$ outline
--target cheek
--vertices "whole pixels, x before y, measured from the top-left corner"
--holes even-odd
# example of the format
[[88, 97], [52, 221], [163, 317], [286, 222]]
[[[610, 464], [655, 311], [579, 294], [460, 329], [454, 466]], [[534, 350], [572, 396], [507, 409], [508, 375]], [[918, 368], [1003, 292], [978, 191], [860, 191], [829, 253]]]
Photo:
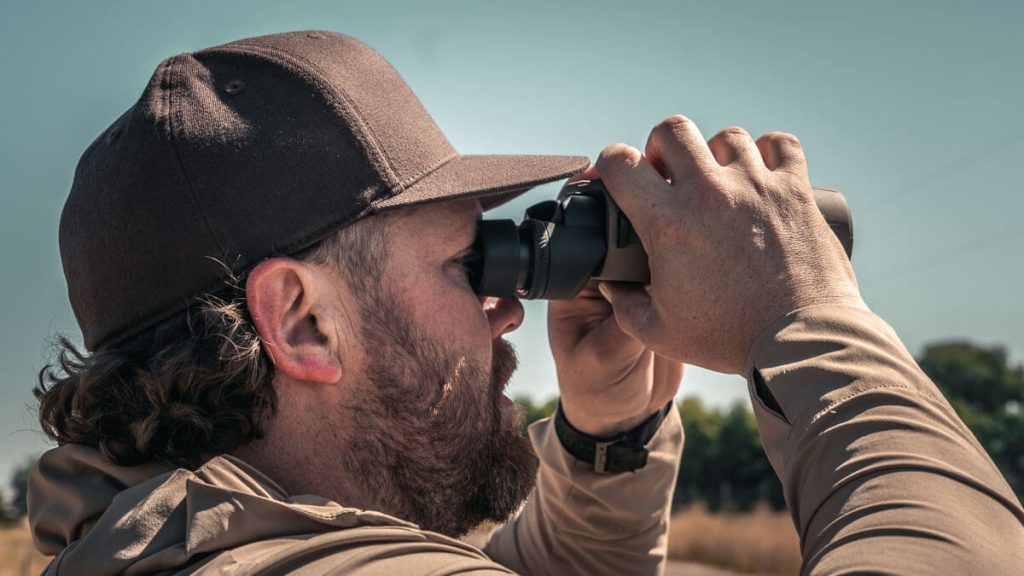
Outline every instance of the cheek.
[[434, 325], [439, 327], [451, 338], [453, 343], [460, 343], [459, 348], [468, 352], [472, 349], [490, 349], [490, 325], [486, 314], [478, 298], [472, 293], [452, 293], [443, 298], [439, 299], [435, 312]]
[[418, 289], [405, 292], [406, 305], [405, 309], [409, 311], [417, 325], [438, 336], [451, 345], [452, 349], [477, 356], [472, 350], [479, 349], [490, 350], [490, 325], [482, 304], [477, 296], [467, 286], [454, 284], [442, 277], [431, 285], [425, 282], [419, 285]]

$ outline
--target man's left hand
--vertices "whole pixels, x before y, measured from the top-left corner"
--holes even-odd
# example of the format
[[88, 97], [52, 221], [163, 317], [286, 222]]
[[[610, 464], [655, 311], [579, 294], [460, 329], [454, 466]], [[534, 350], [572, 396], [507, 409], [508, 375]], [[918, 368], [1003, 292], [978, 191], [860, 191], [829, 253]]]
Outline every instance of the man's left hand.
[[592, 283], [570, 301], [549, 301], [548, 316], [549, 339], [556, 366], [564, 415], [576, 429], [591, 436], [608, 437], [633, 428], [665, 405], [677, 393], [683, 373], [683, 364], [659, 357], [641, 343], [621, 330], [614, 317], [611, 306], [596, 289], [596, 285]]

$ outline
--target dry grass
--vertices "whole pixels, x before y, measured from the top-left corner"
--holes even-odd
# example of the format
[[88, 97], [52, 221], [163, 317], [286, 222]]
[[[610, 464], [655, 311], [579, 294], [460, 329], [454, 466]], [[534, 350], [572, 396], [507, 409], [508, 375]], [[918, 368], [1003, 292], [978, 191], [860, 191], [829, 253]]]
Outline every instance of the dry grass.
[[798, 538], [788, 512], [775, 512], [766, 506], [757, 508], [750, 513], [709, 513], [706, 507], [698, 504], [672, 515], [669, 533], [668, 552], [670, 558], [705, 564], [742, 572], [775, 576], [790, 576], [799, 574], [801, 563]]
[[49, 558], [38, 553], [33, 546], [26, 520], [13, 525], [0, 527], [0, 576], [20, 576], [40, 574], [49, 562]]

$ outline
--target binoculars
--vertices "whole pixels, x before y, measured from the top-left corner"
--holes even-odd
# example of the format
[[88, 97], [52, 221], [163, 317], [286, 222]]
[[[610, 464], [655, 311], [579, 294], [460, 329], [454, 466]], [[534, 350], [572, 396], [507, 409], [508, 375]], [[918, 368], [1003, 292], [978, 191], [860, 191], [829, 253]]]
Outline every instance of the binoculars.
[[[557, 199], [538, 203], [528, 208], [520, 225], [509, 219], [480, 221], [474, 248], [474, 262], [470, 267], [470, 283], [480, 296], [515, 297], [527, 299], [571, 299], [592, 280], [649, 284], [650, 278], [647, 256], [632, 225], [607, 192], [599, 179], [566, 184]], [[842, 244], [848, 257], [852, 256], [853, 236], [850, 210], [842, 194], [834, 190], [814, 188], [814, 198], [825, 219]]]

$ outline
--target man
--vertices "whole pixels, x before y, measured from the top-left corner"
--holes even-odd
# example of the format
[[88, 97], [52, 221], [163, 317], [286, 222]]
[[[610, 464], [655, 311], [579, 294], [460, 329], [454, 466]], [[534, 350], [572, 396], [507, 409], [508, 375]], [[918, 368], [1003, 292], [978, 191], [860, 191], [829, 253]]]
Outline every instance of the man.
[[[37, 547], [56, 556], [50, 573], [93, 574], [177, 571], [203, 573], [347, 572], [385, 574], [466, 572], [655, 572], [664, 559], [667, 516], [683, 434], [677, 414], [668, 411], [682, 375], [680, 363], [661, 359], [621, 331], [598, 293], [561, 305], [552, 326], [565, 414], [581, 439], [632, 431], [634, 461], [613, 457], [601, 474], [564, 452], [551, 424], [533, 429], [542, 471], [512, 403], [502, 395], [517, 360], [502, 335], [518, 327], [524, 311], [516, 299], [479, 298], [470, 287], [467, 268], [481, 211], [539, 183], [565, 178], [587, 167], [583, 157], [463, 156], [456, 153], [394, 70], [370, 48], [342, 34], [299, 32], [254, 38], [169, 59], [160, 65], [139, 101], [92, 144], [82, 157], [61, 221], [61, 251], [71, 299], [89, 354], [66, 343], [58, 365], [43, 375], [38, 390], [42, 426], [62, 446], [44, 455], [31, 484], [31, 520]], [[539, 487], [528, 509], [484, 553], [452, 539], [485, 520], [504, 521], [524, 502], [537, 482]]]
[[[501, 392], [515, 362], [501, 335], [518, 326], [523, 312], [515, 300], [478, 299], [464, 271], [480, 211], [534, 184], [583, 171], [586, 159], [458, 156], [393, 71], [370, 49], [341, 35], [314, 32], [256, 37], [162, 63], [139, 103], [94, 143], [83, 157], [62, 221], [61, 242], [69, 291], [90, 355], [67, 348], [58, 368], [43, 375], [39, 389], [41, 422], [63, 445], [44, 456], [32, 480], [30, 507], [37, 546], [57, 556], [49, 573], [505, 573], [656, 573], [663, 562], [667, 511], [682, 440], [678, 416], [670, 408], [684, 361], [749, 376], [761, 431], [802, 536], [807, 572], [877, 571], [1009, 573], [1021, 560], [1023, 512], [994, 466], [882, 321], [866, 310], [843, 252], [814, 208], [801, 149], [792, 136], [770, 133], [755, 143], [740, 129], [725, 130], [706, 144], [691, 122], [676, 116], [654, 128], [644, 156], [625, 146], [609, 147], [583, 177], [601, 176], [633, 221], [651, 257], [652, 283], [648, 290], [606, 285], [550, 307], [549, 331], [563, 398], [557, 416], [530, 429], [539, 469]], [[449, 538], [486, 519], [505, 520], [529, 494], [524, 507], [479, 551]]]

